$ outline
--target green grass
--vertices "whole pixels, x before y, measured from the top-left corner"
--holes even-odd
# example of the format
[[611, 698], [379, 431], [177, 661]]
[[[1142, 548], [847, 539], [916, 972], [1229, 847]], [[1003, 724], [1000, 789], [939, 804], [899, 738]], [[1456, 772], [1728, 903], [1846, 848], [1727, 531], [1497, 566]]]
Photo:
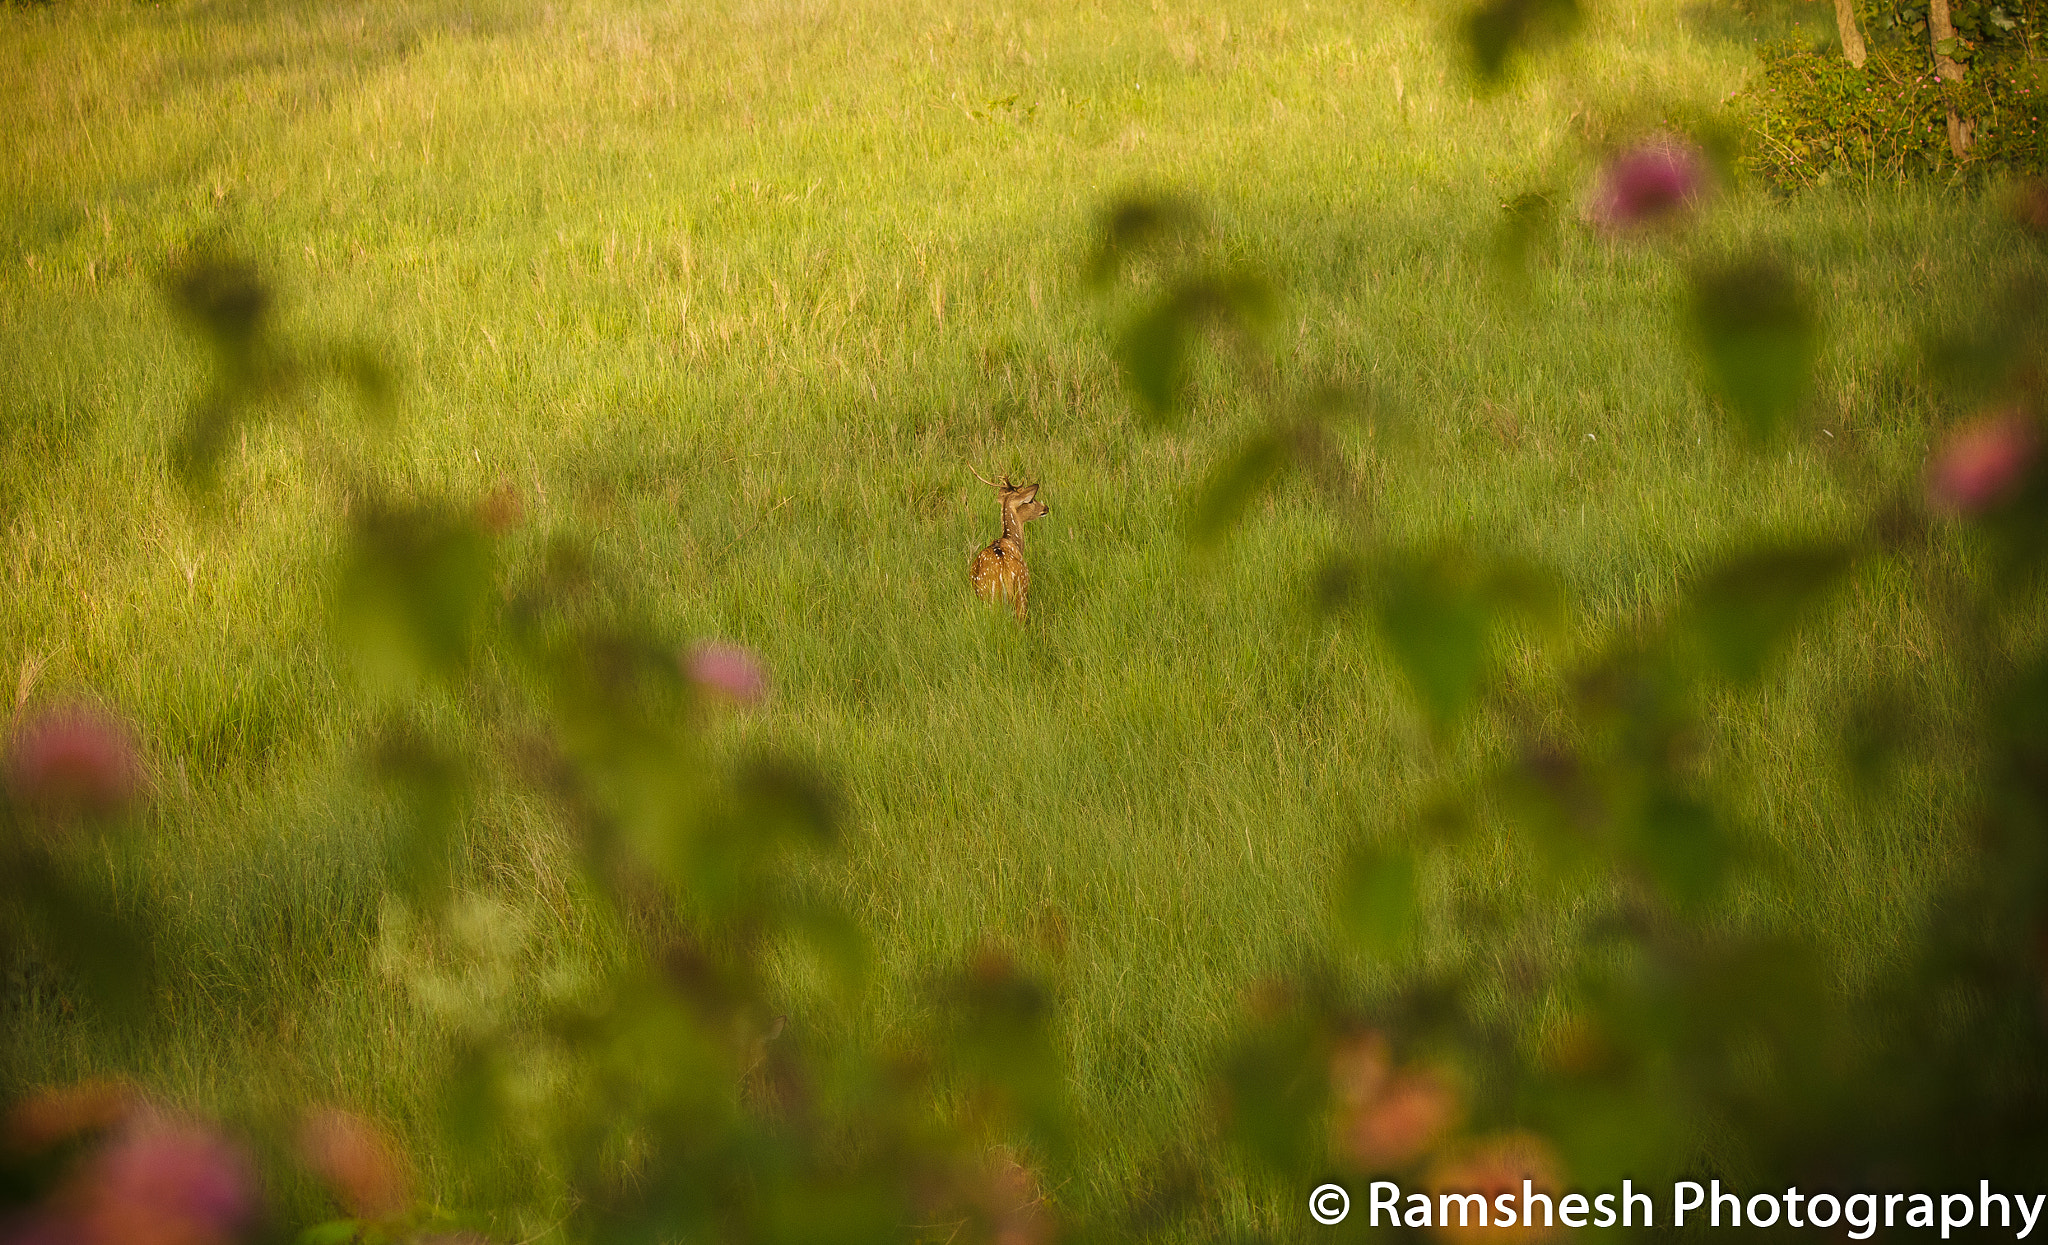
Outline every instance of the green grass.
[[[123, 875], [186, 947], [160, 1023], [143, 1033], [89, 1024], [50, 985], [10, 985], [0, 1043], [9, 1088], [122, 1068], [182, 1099], [259, 1116], [330, 1098], [390, 1114], [421, 1147], [448, 1037], [468, 1021], [412, 995], [380, 884], [384, 809], [353, 778], [377, 706], [336, 655], [322, 604], [342, 527], [328, 462], [348, 461], [404, 491], [475, 499], [508, 484], [524, 502], [515, 551], [578, 533], [652, 594], [672, 631], [751, 644], [774, 672], [773, 705], [728, 726], [726, 746], [772, 745], [823, 758], [848, 794], [849, 840], [824, 879], [858, 915], [879, 952], [865, 1034], [914, 1031], [928, 975], [984, 943], [1018, 947], [1055, 976], [1100, 1178], [1058, 1196], [1088, 1205], [1184, 1128], [1207, 1091], [1203, 1063], [1243, 996], [1324, 930], [1330, 872], [1360, 836], [1392, 835], [1435, 779], [1498, 741], [1497, 723], [1439, 755], [1391, 666], [1363, 632], [1311, 621], [1300, 607], [1310, 573], [1345, 528], [1305, 492], [1284, 491], [1215, 559], [1194, 558], [1180, 539], [1189, 495], [1219, 451], [1258, 420], [1258, 386], [1221, 371], [1179, 433], [1147, 431], [1115, 378], [1106, 312], [1080, 278], [1096, 210], [1130, 188], [1172, 188], [1206, 205], [1216, 249], [1265, 270], [1285, 294], [1271, 349], [1283, 386], [1337, 380], [1382, 394], [1408, 434], [1350, 435], [1345, 469], [1402, 539], [1466, 538], [1554, 566], [1573, 594], [1572, 645], [1663, 609], [1704, 552], [1751, 532], [1838, 526], [1869, 500], [1858, 463], [1904, 479], [1952, 410], [1912, 370], [1920, 334], [1968, 314], [2020, 245], [1988, 205], [1927, 192], [1727, 193], [1686, 238], [1612, 241], [1576, 224], [1594, 150], [1668, 114], [1709, 112], [1749, 68], [1737, 31], [1648, 0], [1603, 5], [1576, 53], [1488, 100], [1462, 82], [1442, 14], [1423, 4], [1047, 4], [993, 6], [840, 3], [506, 6], [67, 5], [0, 9], [0, 292], [0, 663], [42, 666], [30, 698], [103, 697], [144, 725], [162, 810]], [[1711, 753], [1794, 869], [1738, 916], [1815, 935], [1851, 984], [1888, 961], [1943, 865], [1961, 785], [1935, 738], [1903, 783], [1913, 816], [1873, 822], [1829, 777], [1844, 683], [1874, 671], [1942, 688], [1924, 588], [1901, 566], [1859, 579], [1839, 620], [1803, 639], [1756, 701], [1728, 705]], [[183, 502], [164, 460], [206, 364], [154, 285], [178, 248], [214, 236], [258, 257], [283, 292], [286, 332], [367, 342], [400, 377], [396, 425], [378, 437], [329, 397], [232, 445], [217, 519]], [[1744, 453], [1699, 388], [1676, 310], [1686, 263], [1758, 244], [1795, 256], [1829, 330], [1809, 430], [1761, 460]], [[603, 966], [620, 952], [569, 891], [562, 829], [509, 785], [472, 818], [468, 880], [527, 929], [521, 970], [496, 983], [516, 1008], [544, 967]], [[971, 601], [964, 566], [997, 517], [969, 469], [1041, 478], [1054, 515], [1029, 531], [1034, 617], [1021, 632]], [[1565, 224], [1519, 302], [1491, 277], [1487, 246], [1504, 197], [1549, 186]], [[1429, 880], [1434, 904], [1521, 888], [1530, 854], [1508, 838]], [[1576, 905], [1498, 956], [1544, 955]]]

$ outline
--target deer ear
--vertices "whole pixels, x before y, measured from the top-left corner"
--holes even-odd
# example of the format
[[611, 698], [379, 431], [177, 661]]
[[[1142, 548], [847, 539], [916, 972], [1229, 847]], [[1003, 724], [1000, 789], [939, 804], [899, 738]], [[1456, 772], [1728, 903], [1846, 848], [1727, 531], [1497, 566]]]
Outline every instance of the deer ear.
[[1017, 495], [1020, 501], [1028, 503], [1034, 500], [1039, 488], [1038, 484], [1034, 483], [1017, 490]]

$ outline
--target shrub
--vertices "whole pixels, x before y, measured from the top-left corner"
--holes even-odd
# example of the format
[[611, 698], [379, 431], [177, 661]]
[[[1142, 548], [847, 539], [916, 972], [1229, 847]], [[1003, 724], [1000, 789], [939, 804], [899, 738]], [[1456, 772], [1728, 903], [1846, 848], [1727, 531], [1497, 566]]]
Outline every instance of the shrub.
[[[1941, 82], [1925, 46], [1875, 46], [1862, 70], [1852, 66], [1838, 53], [1779, 40], [1759, 47], [1760, 71], [1733, 99], [1746, 140], [1740, 166], [1784, 187], [1822, 185], [1845, 179], [1903, 181], [1927, 176], [1977, 178], [2000, 171], [2040, 172], [2048, 168], [2047, 111], [2038, 63], [2016, 49], [1993, 54], [1989, 47], [1960, 48], [1977, 56], [1960, 83]], [[1950, 106], [1974, 122], [1974, 141], [1960, 163], [1950, 151], [1945, 120]]]

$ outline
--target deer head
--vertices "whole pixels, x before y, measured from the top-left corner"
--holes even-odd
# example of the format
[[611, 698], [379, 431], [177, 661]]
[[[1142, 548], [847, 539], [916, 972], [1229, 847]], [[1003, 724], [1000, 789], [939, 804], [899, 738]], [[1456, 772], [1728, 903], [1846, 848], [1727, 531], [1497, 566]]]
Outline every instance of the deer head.
[[998, 491], [1006, 518], [1014, 514], [1017, 524], [1050, 514], [1049, 506], [1037, 500], [1040, 485], [1036, 482], [1020, 487], [1013, 485], [1006, 475]]

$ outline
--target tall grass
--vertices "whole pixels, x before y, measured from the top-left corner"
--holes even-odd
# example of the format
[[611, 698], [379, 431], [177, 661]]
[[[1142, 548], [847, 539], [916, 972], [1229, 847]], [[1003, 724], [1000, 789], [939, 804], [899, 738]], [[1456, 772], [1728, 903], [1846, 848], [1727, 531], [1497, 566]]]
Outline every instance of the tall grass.
[[[1268, 273], [1286, 296], [1271, 348], [1280, 384], [1368, 387], [1389, 413], [1349, 435], [1346, 469], [1400, 536], [1494, 544], [1558, 568], [1575, 599], [1571, 644], [1663, 608], [1699, 552], [1746, 530], [1843, 522], [1873, 475], [1911, 470], [1951, 406], [1908, 367], [1920, 337], [1964, 314], [2018, 246], [1986, 206], [1935, 193], [1724, 194], [1686, 241], [1606, 238], [1575, 221], [1592, 152], [1668, 115], [1708, 113], [1748, 69], [1741, 29], [1650, 0], [1606, 4], [1579, 49], [1487, 100], [1466, 88], [1440, 12], [1417, 5], [771, 4], [70, 5], [0, 10], [0, 232], [0, 662], [43, 665], [30, 699], [89, 694], [132, 712], [149, 738], [159, 808], [145, 840], [108, 863], [175, 934], [170, 994], [147, 1032], [94, 1023], [54, 980], [15, 973], [0, 1029], [10, 1086], [123, 1069], [173, 1095], [240, 1112], [335, 1097], [392, 1115], [432, 1162], [428, 1103], [458, 1016], [403, 984], [423, 971], [379, 891], [387, 808], [355, 779], [380, 704], [334, 655], [325, 615], [344, 469], [424, 492], [519, 497], [518, 547], [574, 532], [658, 596], [672, 630], [751, 644], [775, 674], [773, 704], [730, 723], [725, 745], [815, 754], [844, 784], [850, 837], [830, 876], [879, 949], [870, 1006], [833, 1020], [791, 963], [792, 1007], [876, 1038], [921, 1025], [928, 974], [981, 945], [1007, 945], [1053, 973], [1106, 1187], [1187, 1126], [1219, 1026], [1325, 922], [1330, 870], [1357, 837], [1395, 834], [1438, 775], [1490, 746], [1485, 728], [1448, 754], [1433, 747], [1395, 674], [1365, 639], [1301, 611], [1309, 573], [1343, 527], [1305, 495], [1283, 494], [1215, 557], [1194, 556], [1180, 539], [1190, 492], [1263, 384], [1222, 376], [1179, 433], [1145, 431], [1119, 387], [1081, 264], [1095, 210], [1130, 187], [1172, 188], [1205, 206], [1217, 248]], [[1866, 576], [1840, 621], [1790, 654], [1759, 707], [1729, 708], [1712, 755], [1751, 795], [1755, 838], [1793, 866], [1742, 918], [1803, 929], [1830, 947], [1846, 986], [1885, 962], [1942, 867], [1959, 787], [1935, 723], [1907, 783], [1922, 814], [1873, 834], [1828, 775], [1844, 676], [1875, 669], [1940, 686], [1921, 587], [1901, 573]], [[285, 295], [284, 330], [365, 341], [400, 377], [396, 420], [377, 430], [333, 399], [286, 411], [233, 444], [217, 516], [181, 501], [163, 464], [205, 363], [153, 284], [169, 255], [211, 237], [258, 256]], [[1684, 264], [1757, 243], [1795, 255], [1829, 331], [1809, 433], [1760, 462], [1726, 435], [1675, 329]], [[506, 789], [472, 817], [466, 882], [525, 934], [500, 1004], [620, 953], [564, 881], [561, 834], [504, 761]], [[969, 469], [1042, 479], [1054, 515], [1030, 529], [1033, 620], [1022, 630], [975, 607], [963, 568], [997, 516]], [[1518, 296], [1488, 263], [1502, 199], [1547, 187], [1564, 223]], [[1508, 839], [1430, 883], [1441, 904], [1523, 886], [1528, 853]], [[1500, 958], [1543, 954], [1555, 928], [1507, 935]]]

